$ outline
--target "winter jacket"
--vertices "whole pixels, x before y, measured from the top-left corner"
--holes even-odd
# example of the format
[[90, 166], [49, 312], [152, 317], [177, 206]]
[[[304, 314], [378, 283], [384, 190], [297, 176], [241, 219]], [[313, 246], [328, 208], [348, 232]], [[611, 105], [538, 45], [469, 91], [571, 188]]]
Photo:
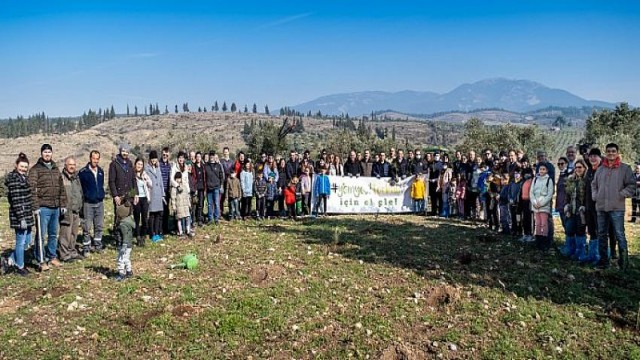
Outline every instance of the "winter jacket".
[[522, 185], [520, 193], [521, 194], [520, 198], [524, 201], [530, 201], [530, 192], [531, 186], [533, 182], [533, 179], [526, 179], [522, 181]]
[[515, 205], [519, 203], [522, 189], [523, 181], [521, 180], [519, 181], [515, 181], [509, 184], [508, 187], [508, 200], [509, 204]]
[[511, 185], [503, 185], [499, 193], [499, 205], [509, 205], [509, 186]]
[[556, 198], [554, 206], [555, 210], [562, 213], [565, 206], [567, 202], [565, 198], [566, 198], [565, 186], [567, 177], [572, 173], [565, 170], [560, 173], [557, 183], [556, 188]]
[[[284, 189], [287, 185], [286, 178], [286, 174], [285, 169], [281, 169], [279, 167], [275, 173], [277, 175], [274, 177], [274, 181], [278, 186], [280, 189]], [[268, 182], [268, 177], [267, 180]]]
[[67, 196], [67, 210], [76, 214], [80, 214], [83, 206], [83, 196], [82, 187], [78, 177], [78, 173], [70, 174], [65, 170], [62, 170], [63, 182]]
[[296, 201], [301, 201], [302, 199], [302, 184], [299, 182], [295, 184], [295, 191]]
[[144, 170], [139, 177], [136, 173], [136, 181], [138, 189], [138, 194], [139, 198], [142, 197], [148, 198], [151, 194], [150, 189], [152, 185], [152, 181]]
[[200, 166], [194, 163], [191, 169], [191, 173], [192, 183], [194, 184], [194, 188], [191, 189], [192, 191], [197, 190], [201, 191], [206, 189], [206, 177], [205, 164], [201, 163]]
[[29, 183], [32, 193], [34, 206], [36, 209], [41, 207], [56, 208], [65, 208], [67, 205], [67, 199], [62, 177], [61, 173], [54, 161], [51, 161], [51, 170], [46, 166], [41, 157], [36, 164], [29, 170], [28, 175]]
[[240, 180], [239, 180], [243, 197], [252, 197], [253, 195], [253, 191], [254, 175], [253, 173], [249, 171], [243, 170], [240, 175]]
[[188, 188], [184, 186], [185, 182], [183, 180], [183, 183], [177, 186], [172, 186], [171, 191], [171, 210], [176, 219], [182, 219], [190, 216], [191, 210], [191, 197]]
[[414, 200], [424, 200], [425, 198], [425, 191], [426, 193], [424, 179], [415, 178], [411, 186], [411, 198]]
[[276, 184], [274, 183], [267, 183], [266, 193], [265, 196], [266, 200], [270, 201], [274, 201], [277, 198], [278, 194], [278, 189]]
[[147, 183], [147, 187], [149, 190], [149, 194], [147, 197], [149, 207], [148, 212], [162, 212], [164, 209], [165, 195], [167, 192], [164, 186], [164, 181], [161, 167], [154, 167], [149, 164], [145, 165], [145, 173], [151, 184]]
[[344, 175], [347, 176], [359, 176], [363, 175], [362, 163], [356, 160], [352, 162], [350, 159], [345, 162], [344, 167]]
[[102, 202], [105, 198], [104, 181], [104, 172], [102, 168], [98, 166], [96, 170], [96, 176], [91, 169], [90, 163], [85, 166], [78, 173], [83, 193], [84, 202], [91, 204], [97, 204]]
[[282, 180], [286, 183], [287, 179], [287, 175], [286, 168], [283, 170], [277, 168], [273, 168], [269, 165], [265, 165], [262, 174], [265, 179], [265, 181], [268, 181], [269, 177], [272, 176], [274, 177], [276, 184], [282, 177]]
[[283, 190], [284, 194], [285, 204], [289, 206], [294, 205], [296, 201], [295, 190], [295, 185], [291, 185], [293, 186], [288, 186]]
[[391, 177], [390, 164], [386, 161], [383, 162], [377, 162], [373, 165], [372, 174], [375, 177]]
[[241, 172], [244, 170], [245, 166], [246, 160], [241, 162], [242, 161], [236, 160], [234, 163], [233, 167], [233, 171], [235, 171], [238, 178], [239, 178]]
[[302, 174], [300, 178], [300, 183], [302, 187], [302, 192], [305, 194], [307, 194], [311, 192], [312, 191], [311, 184], [312, 184], [311, 177], [305, 174]]
[[404, 178], [409, 175], [410, 175], [410, 170], [408, 161], [404, 158], [401, 159], [397, 158], [394, 161], [393, 165], [394, 169], [394, 177], [400, 178]]
[[456, 199], [462, 200], [466, 199], [467, 184], [465, 179], [463, 177], [459, 182], [456, 187], [455, 194]]
[[260, 177], [255, 180], [254, 187], [254, 191], [255, 195], [257, 198], [261, 198], [265, 197], [267, 190], [267, 184], [268, 184], [264, 179], [263, 177]]
[[342, 176], [344, 175], [343, 166], [340, 164], [330, 164], [329, 167], [329, 175], [334, 176]]
[[442, 192], [448, 191], [450, 184], [451, 180], [453, 177], [453, 173], [452, 169], [447, 168], [442, 171], [440, 176], [438, 180], [437, 190], [435, 191]]
[[[294, 176], [298, 176], [300, 169], [300, 163], [297, 161], [292, 161], [290, 160], [286, 162], [285, 170], [286, 168], [286, 177], [287, 181], [291, 180]], [[268, 180], [268, 176], [267, 179], [265, 180]]]
[[4, 184], [6, 189], [6, 194], [9, 204], [9, 210], [10, 228], [19, 229], [21, 221], [25, 219], [27, 227], [34, 226], [34, 220], [33, 211], [36, 209], [33, 202], [32, 192], [29, 182], [28, 176], [22, 175], [15, 170], [6, 175]]
[[163, 188], [164, 189], [168, 192], [170, 191], [171, 185], [170, 179], [172, 166], [172, 163], [168, 161], [166, 162], [165, 162], [161, 160], [159, 162], [159, 167], [161, 171]]
[[531, 209], [534, 213], [543, 212], [551, 214], [551, 201], [553, 196], [554, 190], [554, 183], [548, 174], [543, 176], [537, 176], [533, 181], [531, 185], [530, 192]]
[[613, 211], [625, 211], [625, 198], [629, 198], [634, 196], [636, 191], [636, 183], [634, 174], [630, 166], [621, 162], [619, 157], [615, 162], [609, 162], [608, 159], [604, 159], [602, 164], [596, 172], [592, 184], [591, 182], [592, 196], [596, 203], [596, 210], [608, 212]]
[[410, 167], [410, 171], [412, 175], [422, 174], [426, 172], [427, 168], [425, 165], [424, 161], [421, 159], [415, 159], [411, 162]]
[[221, 158], [219, 161], [221, 165], [225, 175], [225, 179], [229, 177], [231, 172], [235, 172], [235, 161], [232, 159], [227, 159]]
[[[227, 180], [226, 189], [226, 193], [229, 199], [237, 199], [241, 197], [242, 196], [241, 181], [235, 176], [231, 177], [230, 176]], [[244, 174], [247, 171], [243, 171]]]
[[212, 191], [216, 189], [220, 189], [223, 185], [224, 181], [224, 171], [221, 164], [219, 163], [208, 162], [205, 166], [206, 187], [208, 191]]
[[360, 175], [367, 177], [371, 177], [372, 175], [374, 163], [370, 160], [368, 161], [364, 161], [366, 160], [361, 161], [362, 174]]
[[[578, 177], [575, 173], [566, 178], [566, 184], [565, 188], [566, 192], [566, 204], [564, 204], [569, 206], [569, 210], [571, 214], [577, 214], [582, 206], [586, 209], [586, 205], [587, 181], [586, 176]], [[564, 206], [562, 210], [564, 213]]]
[[587, 212], [595, 214], [596, 210], [596, 206], [595, 201], [593, 197], [593, 194], [591, 185], [592, 183], [598, 168], [601, 167], [601, 164], [595, 168], [590, 164], [588, 164], [588, 168], [585, 176], [586, 182], [586, 188], [587, 190], [585, 194], [585, 205]]
[[182, 174], [182, 188], [187, 191], [188, 194], [192, 190], [190, 189], [191, 167], [185, 164], [183, 168], [181, 169], [177, 161], [176, 161], [171, 168], [170, 181], [171, 186], [174, 187], [178, 186], [174, 176], [179, 172]]
[[112, 197], [125, 197], [127, 196], [132, 199], [137, 193], [137, 187], [132, 162], [128, 159], [124, 159], [118, 154], [115, 159], [111, 163], [109, 167], [109, 189]]
[[316, 179], [314, 183], [314, 192], [316, 196], [321, 195], [330, 195], [331, 190], [330, 187], [330, 183], [329, 178], [327, 175], [323, 174], [319, 174]]

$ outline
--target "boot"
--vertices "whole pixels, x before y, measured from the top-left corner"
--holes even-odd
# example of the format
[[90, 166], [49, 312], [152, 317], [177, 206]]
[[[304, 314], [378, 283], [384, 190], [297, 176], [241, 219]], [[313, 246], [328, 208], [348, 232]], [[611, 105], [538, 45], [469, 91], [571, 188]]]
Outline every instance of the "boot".
[[572, 236], [566, 235], [565, 238], [565, 244], [560, 249], [560, 253], [565, 257], [571, 257], [575, 254], [576, 250], [576, 241], [577, 237], [576, 236]]
[[628, 249], [619, 248], [619, 255], [618, 264], [621, 271], [627, 271], [629, 266]]
[[610, 237], [610, 248], [609, 246], [610, 252], [610, 256], [608, 256], [612, 259], [618, 259], [618, 254], [616, 251], [616, 249], [617, 241], [615, 237]]
[[599, 250], [599, 240], [597, 239], [592, 239], [589, 241], [588, 250], [588, 254], [583, 256], [581, 258], [577, 259], [582, 263], [596, 264], [600, 259]]
[[544, 251], [545, 243], [545, 237], [540, 235], [535, 235], [535, 244], [537, 249], [540, 250]]
[[586, 251], [586, 236], [582, 235], [584, 236], [576, 236], [575, 239], [575, 253], [570, 257], [574, 260], [582, 261], [579, 259], [584, 259], [586, 256], [585, 249]]
[[138, 236], [137, 241], [137, 246], [142, 247], [146, 246], [145, 245], [145, 240], [144, 236]]

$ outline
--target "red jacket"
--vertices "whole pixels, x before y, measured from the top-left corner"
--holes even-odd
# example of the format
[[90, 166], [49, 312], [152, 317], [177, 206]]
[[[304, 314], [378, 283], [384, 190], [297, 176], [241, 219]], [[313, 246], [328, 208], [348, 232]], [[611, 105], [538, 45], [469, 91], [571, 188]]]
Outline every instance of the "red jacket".
[[285, 204], [288, 205], [294, 205], [296, 201], [296, 197], [295, 192], [296, 194], [295, 186], [289, 186], [284, 189]]

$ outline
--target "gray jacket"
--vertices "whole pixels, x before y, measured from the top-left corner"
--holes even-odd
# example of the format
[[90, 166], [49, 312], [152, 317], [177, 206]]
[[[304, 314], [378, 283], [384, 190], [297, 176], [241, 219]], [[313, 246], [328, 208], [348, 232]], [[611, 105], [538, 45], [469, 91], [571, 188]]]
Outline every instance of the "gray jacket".
[[606, 159], [596, 172], [593, 180], [591, 184], [593, 198], [596, 203], [596, 210], [608, 212], [613, 211], [625, 211], [625, 199], [634, 196], [636, 189], [636, 181], [632, 170], [629, 165], [622, 163], [616, 167], [607, 165]]
[[159, 212], [163, 211], [163, 204], [165, 191], [163, 182], [162, 173], [160, 167], [153, 167], [148, 164], [145, 167], [145, 172], [151, 181], [151, 185], [149, 189], [150, 194], [148, 195], [149, 207], [149, 212]]

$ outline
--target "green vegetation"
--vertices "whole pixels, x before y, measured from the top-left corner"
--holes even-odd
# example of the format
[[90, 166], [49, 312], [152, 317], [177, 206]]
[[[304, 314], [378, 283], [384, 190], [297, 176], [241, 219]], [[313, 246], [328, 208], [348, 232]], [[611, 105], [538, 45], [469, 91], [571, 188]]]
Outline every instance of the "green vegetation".
[[640, 108], [632, 108], [626, 103], [621, 103], [613, 110], [608, 110], [594, 111], [591, 116], [587, 119], [586, 126], [586, 134], [584, 142], [597, 145], [603, 149], [607, 143], [614, 142], [620, 146], [620, 151], [625, 161], [630, 162], [638, 161], [638, 155], [640, 155], [640, 141], [638, 141], [640, 134]]
[[[397, 216], [339, 216], [297, 223], [282, 221], [224, 223], [219, 227], [199, 228], [196, 238], [187, 240], [173, 238], [133, 250], [134, 278], [120, 284], [108, 278], [114, 270], [115, 250], [28, 278], [0, 277], [1, 358], [240, 358], [377, 358], [391, 353], [400, 356], [486, 359], [507, 358], [591, 358], [596, 359], [639, 358], [640, 342], [636, 328], [640, 280], [636, 258], [628, 275], [615, 270], [601, 271], [579, 266], [552, 255], [543, 255], [508, 239], [478, 236], [485, 232], [461, 222]], [[191, 252], [197, 254], [201, 263], [196, 271], [169, 270], [165, 267]], [[1, 231], [3, 248], [10, 246], [11, 233], [5, 224]], [[637, 239], [638, 226], [628, 226], [629, 239]], [[631, 240], [632, 254], [638, 254], [638, 244]], [[6, 219], [6, 204], [1, 211]]]

